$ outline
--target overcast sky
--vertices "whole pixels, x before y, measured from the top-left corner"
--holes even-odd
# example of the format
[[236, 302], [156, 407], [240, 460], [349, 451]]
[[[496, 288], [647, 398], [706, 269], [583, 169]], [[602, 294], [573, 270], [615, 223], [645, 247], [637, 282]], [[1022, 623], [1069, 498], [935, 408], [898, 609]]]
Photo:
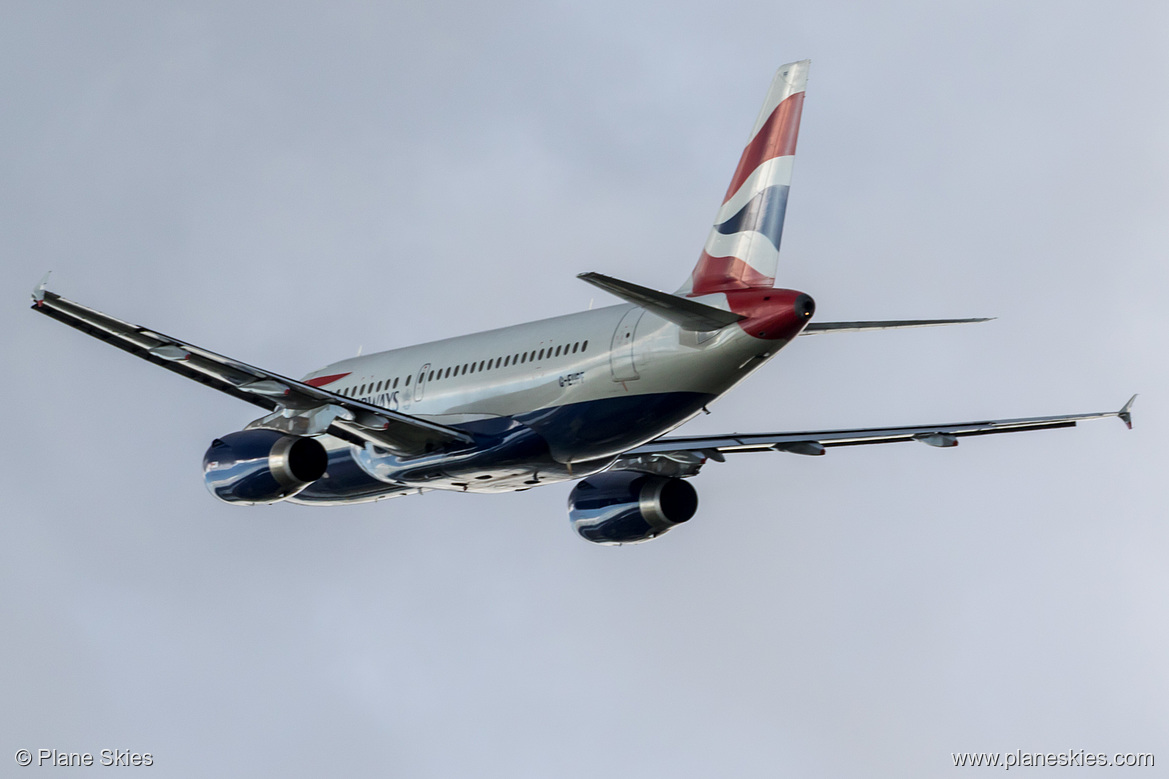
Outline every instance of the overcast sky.
[[[0, 316], [5, 432], [0, 471], [0, 766], [20, 748], [153, 753], [152, 776], [641, 777], [891, 777], [944, 775], [956, 751], [1154, 752], [1161, 772], [1169, 762], [1169, 538], [1166, 440], [1169, 337], [1169, 11], [1164, 3], [341, 3], [7, 2], [0, 7]], [[506, 496], [427, 495], [350, 508], [234, 507], [214, 501], [201, 483], [200, 458], [213, 437], [244, 426], [256, 410], [27, 311], [29, 291], [48, 268], [54, 290], [81, 303], [285, 374], [300, 375], [336, 359], [610, 303], [574, 275], [594, 270], [669, 291], [682, 283], [699, 251], [776, 66], [808, 56], [812, 62], [778, 281], [816, 297], [819, 320], [995, 316], [983, 326], [803, 338], [685, 430], [710, 433], [925, 423], [1116, 409], [1138, 391], [1133, 433], [1112, 419], [1065, 430], [966, 440], [953, 451], [908, 444], [832, 451], [825, 458], [747, 454], [709, 465], [694, 482], [702, 504], [693, 522], [648, 545], [606, 549], [576, 538], [565, 519], [566, 484]]]

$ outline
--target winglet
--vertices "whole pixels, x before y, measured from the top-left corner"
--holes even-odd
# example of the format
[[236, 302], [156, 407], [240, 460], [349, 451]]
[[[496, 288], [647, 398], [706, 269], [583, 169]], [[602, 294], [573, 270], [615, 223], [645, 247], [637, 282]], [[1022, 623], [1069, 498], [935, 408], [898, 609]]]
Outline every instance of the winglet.
[[44, 294], [51, 271], [48, 271], [41, 280], [39, 284], [33, 289], [32, 297], [35, 306], [39, 307], [43, 304]]
[[1135, 393], [1116, 415], [1127, 425], [1128, 429], [1132, 429], [1132, 422], [1131, 409], [1137, 396]]

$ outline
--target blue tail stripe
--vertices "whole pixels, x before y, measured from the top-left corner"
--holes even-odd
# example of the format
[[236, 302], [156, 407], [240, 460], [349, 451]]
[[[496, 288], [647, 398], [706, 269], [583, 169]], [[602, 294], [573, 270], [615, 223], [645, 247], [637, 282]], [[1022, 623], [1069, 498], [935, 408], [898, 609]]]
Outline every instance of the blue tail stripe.
[[743, 232], [754, 231], [765, 235], [778, 250], [780, 244], [789, 190], [789, 185], [775, 185], [760, 191], [734, 215], [715, 227], [719, 233], [728, 235]]

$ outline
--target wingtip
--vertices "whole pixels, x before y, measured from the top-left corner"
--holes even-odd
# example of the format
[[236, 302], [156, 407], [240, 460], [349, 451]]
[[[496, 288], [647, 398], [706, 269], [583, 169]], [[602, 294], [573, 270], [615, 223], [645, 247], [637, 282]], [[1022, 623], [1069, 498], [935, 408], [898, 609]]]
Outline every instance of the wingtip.
[[1131, 411], [1133, 405], [1138, 395], [1134, 394], [1126, 403], [1116, 415], [1126, 424], [1127, 428], [1131, 430], [1133, 425]]
[[46, 272], [38, 284], [34, 289], [32, 293], [32, 299], [36, 307], [43, 305], [44, 297], [44, 293], [50, 276], [52, 272], [51, 270]]

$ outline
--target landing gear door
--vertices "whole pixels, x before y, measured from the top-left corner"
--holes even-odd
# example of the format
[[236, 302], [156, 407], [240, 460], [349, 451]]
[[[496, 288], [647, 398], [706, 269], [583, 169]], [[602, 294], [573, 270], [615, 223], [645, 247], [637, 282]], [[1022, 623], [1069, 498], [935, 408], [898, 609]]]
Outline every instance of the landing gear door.
[[634, 363], [634, 351], [635, 331], [638, 323], [646, 311], [639, 307], [633, 307], [621, 319], [613, 335], [610, 353], [612, 377], [614, 382], [624, 382], [640, 379]]

